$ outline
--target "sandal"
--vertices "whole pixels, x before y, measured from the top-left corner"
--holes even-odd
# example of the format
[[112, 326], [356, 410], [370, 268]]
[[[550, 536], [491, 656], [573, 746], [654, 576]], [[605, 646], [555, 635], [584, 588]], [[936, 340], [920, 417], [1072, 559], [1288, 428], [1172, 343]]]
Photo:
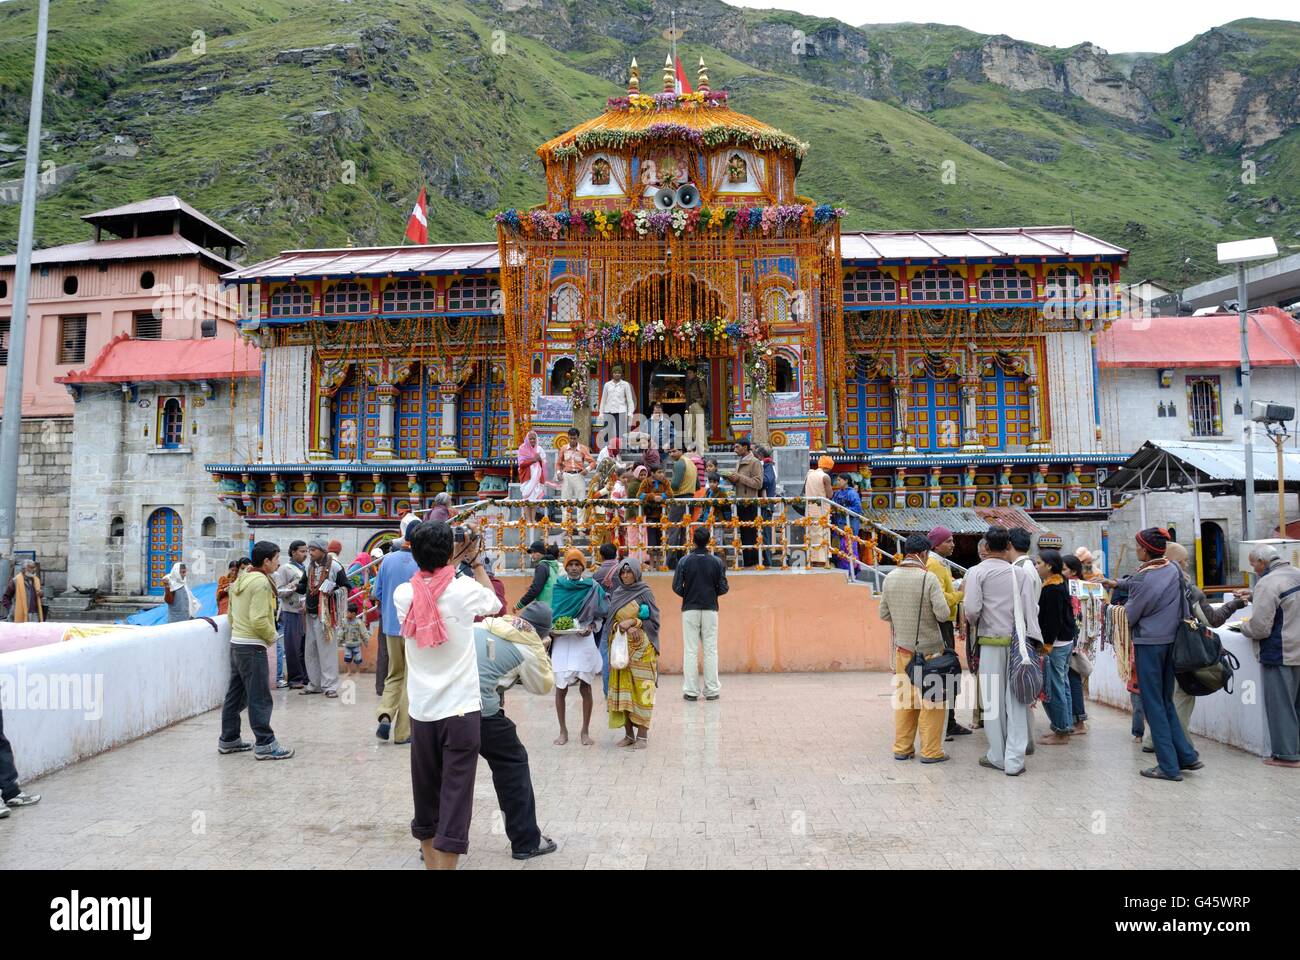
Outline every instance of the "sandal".
[[643, 737], [637, 737], [632, 748], [640, 751], [648, 748], [648, 739]]
[[635, 738], [633, 737], [626, 736], [616, 743], [616, 746], [625, 747], [633, 746], [635, 742]]

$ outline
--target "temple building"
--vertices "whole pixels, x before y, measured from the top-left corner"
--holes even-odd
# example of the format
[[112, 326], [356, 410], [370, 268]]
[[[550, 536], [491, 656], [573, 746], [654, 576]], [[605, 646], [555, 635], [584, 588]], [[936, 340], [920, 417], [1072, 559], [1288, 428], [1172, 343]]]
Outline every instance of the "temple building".
[[693, 368], [705, 387], [708, 443], [724, 446], [741, 437], [833, 455], [838, 467], [862, 479], [864, 506], [885, 521], [903, 511], [942, 508], [1013, 508], [1053, 523], [1104, 521], [1111, 505], [1099, 482], [1131, 451], [1116, 448], [1097, 360], [1096, 335], [1115, 312], [1124, 249], [1062, 226], [842, 234], [843, 209], [800, 193], [797, 180], [810, 145], [732, 108], [727, 93], [712, 90], [702, 61], [695, 91], [675, 93], [670, 67], [661, 93], [643, 93], [634, 60], [627, 95], [609, 98], [604, 113], [539, 146], [547, 193], [535, 207], [497, 213], [498, 242], [293, 251], [225, 275], [241, 292], [243, 330], [263, 351], [261, 434], [256, 460], [209, 464], [223, 501], [254, 527], [351, 529], [360, 548], [445, 489], [462, 499], [506, 495], [521, 437], [534, 428], [548, 444], [573, 425], [595, 438], [599, 387], [620, 367], [643, 415], [660, 402], [668, 415], [685, 413], [684, 372]]

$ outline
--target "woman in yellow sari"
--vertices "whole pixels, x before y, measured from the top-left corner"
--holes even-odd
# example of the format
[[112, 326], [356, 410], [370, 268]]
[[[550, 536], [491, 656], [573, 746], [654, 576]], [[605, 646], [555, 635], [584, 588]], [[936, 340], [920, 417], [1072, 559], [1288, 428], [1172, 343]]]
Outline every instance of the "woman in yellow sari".
[[[610, 617], [602, 649], [606, 675], [606, 690], [610, 729], [623, 729], [626, 735], [616, 745], [638, 749], [646, 749], [657, 685], [660, 615], [653, 593], [643, 580], [640, 562], [634, 558], [625, 558], [615, 569], [609, 600]], [[629, 663], [624, 669], [612, 669], [609, 664], [609, 644], [620, 629], [627, 635]]]

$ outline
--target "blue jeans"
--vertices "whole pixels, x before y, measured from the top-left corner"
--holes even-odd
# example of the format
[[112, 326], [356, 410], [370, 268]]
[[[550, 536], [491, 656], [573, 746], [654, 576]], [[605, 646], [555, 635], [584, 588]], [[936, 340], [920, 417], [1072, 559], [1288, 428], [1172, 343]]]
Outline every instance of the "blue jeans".
[[1046, 709], [1053, 732], [1060, 734], [1069, 733], [1073, 729], [1074, 715], [1071, 704], [1071, 692], [1068, 678], [1069, 662], [1073, 643], [1068, 641], [1064, 643], [1056, 643], [1045, 661], [1044, 682], [1047, 694]]
[[1135, 738], [1143, 738], [1145, 731], [1143, 704], [1142, 698], [1140, 693], [1130, 693], [1130, 699], [1132, 712], [1131, 729], [1132, 736]]
[[1071, 698], [1071, 704], [1076, 724], [1087, 720], [1086, 703], [1084, 695], [1081, 675], [1073, 669], [1069, 669], [1069, 682]]
[[1141, 693], [1146, 721], [1150, 728], [1160, 769], [1167, 775], [1173, 777], [1179, 776], [1182, 769], [1198, 761], [1198, 755], [1183, 730], [1173, 702], [1175, 680], [1172, 651], [1172, 643], [1156, 645], [1142, 644], [1135, 645], [1139, 688]]
[[284, 679], [285, 661], [285, 647], [283, 633], [277, 634], [276, 645], [277, 668], [276, 675], [277, 684]]

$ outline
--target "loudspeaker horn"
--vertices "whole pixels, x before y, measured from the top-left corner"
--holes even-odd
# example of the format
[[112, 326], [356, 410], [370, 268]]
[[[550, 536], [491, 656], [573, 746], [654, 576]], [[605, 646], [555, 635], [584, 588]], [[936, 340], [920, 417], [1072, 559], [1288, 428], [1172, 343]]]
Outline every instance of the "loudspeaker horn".
[[675, 199], [677, 205], [684, 208], [692, 208], [699, 205], [700, 201], [700, 197], [698, 189], [692, 184], [687, 183], [681, 186], [676, 190]]
[[663, 211], [667, 211], [673, 208], [676, 202], [676, 195], [673, 190], [666, 188], [661, 188], [654, 193], [654, 202], [656, 209]]

